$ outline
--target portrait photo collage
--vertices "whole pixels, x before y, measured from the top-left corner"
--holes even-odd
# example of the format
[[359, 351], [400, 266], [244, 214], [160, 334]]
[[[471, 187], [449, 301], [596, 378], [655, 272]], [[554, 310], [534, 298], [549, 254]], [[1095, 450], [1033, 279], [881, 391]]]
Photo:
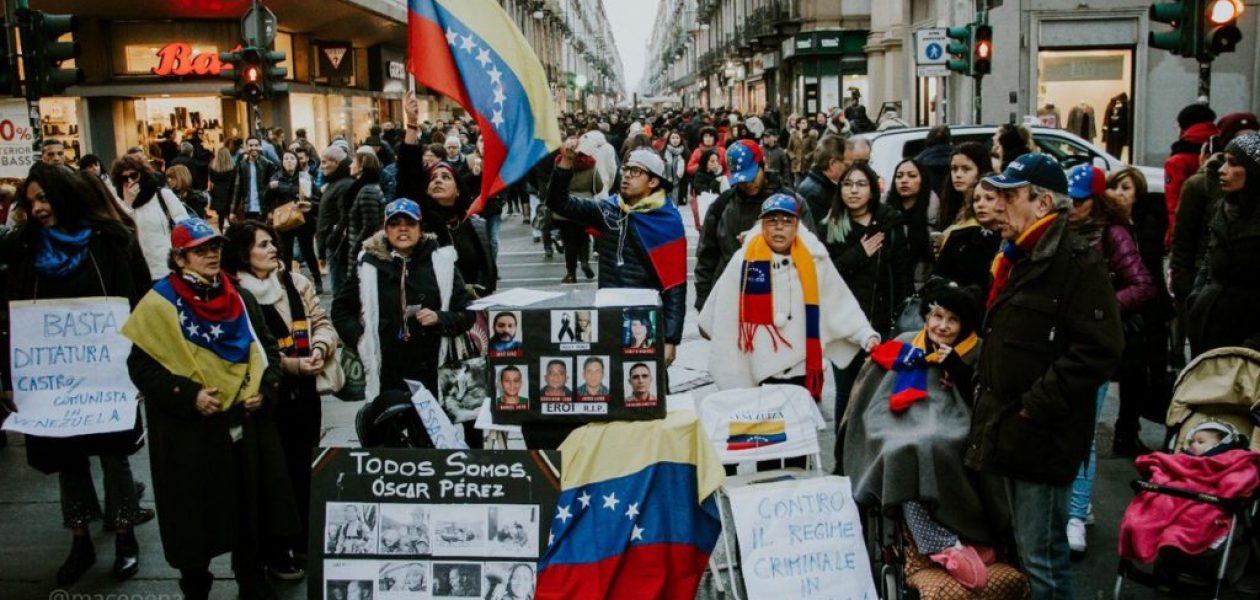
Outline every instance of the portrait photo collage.
[[489, 355], [493, 420], [501, 425], [548, 421], [648, 420], [664, 417], [663, 334], [657, 306], [638, 307], [489, 310], [487, 316], [490, 332]]

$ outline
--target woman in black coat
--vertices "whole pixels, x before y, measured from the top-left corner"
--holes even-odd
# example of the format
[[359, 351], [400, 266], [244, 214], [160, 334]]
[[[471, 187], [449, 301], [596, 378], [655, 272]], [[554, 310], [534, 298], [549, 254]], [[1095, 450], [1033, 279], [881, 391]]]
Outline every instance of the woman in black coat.
[[[120, 219], [114, 201], [102, 183], [92, 175], [41, 163], [34, 165], [16, 197], [27, 219], [23, 225], [0, 238], [0, 260], [8, 264], [7, 300], [45, 300], [108, 296], [128, 298], [133, 308], [149, 286], [148, 268], [134, 235]], [[64, 437], [26, 436], [27, 462], [41, 473], [58, 473], [63, 524], [74, 532], [71, 553], [56, 575], [59, 586], [67, 586], [78, 580], [95, 561], [95, 552], [88, 527], [89, 522], [102, 518], [116, 534], [114, 572], [118, 578], [129, 578], [138, 571], [139, 549], [132, 527], [153, 517], [152, 512], [140, 510], [137, 491], [128, 457], [142, 446], [143, 423], [137, 413], [134, 427], [120, 432]], [[105, 505], [109, 513], [102, 513], [88, 460], [93, 456], [99, 457], [104, 477]], [[11, 375], [8, 327], [2, 333], [5, 343], [0, 356], [0, 371], [7, 380]], [[7, 313], [2, 321], [8, 322], [8, 302], [0, 309]], [[2, 389], [14, 389], [11, 381], [5, 381]]]
[[[318, 293], [322, 293], [323, 289], [318, 257], [315, 248], [314, 239], [316, 234], [318, 209], [309, 197], [310, 185], [309, 175], [299, 167], [298, 155], [292, 151], [286, 151], [283, 155], [280, 168], [273, 174], [268, 193], [273, 197], [272, 206], [280, 206], [289, 202], [297, 202], [305, 217], [303, 224], [294, 229], [281, 232], [277, 244], [285, 269], [290, 269], [293, 261], [293, 243], [298, 242], [302, 260], [306, 263], [308, 271]], [[307, 182], [306, 187], [307, 195], [302, 195], [304, 178]]]
[[1192, 350], [1194, 356], [1216, 348], [1231, 346], [1245, 346], [1260, 351], [1260, 261], [1260, 133], [1253, 132], [1235, 138], [1226, 148], [1226, 159], [1218, 174], [1225, 197], [1209, 224], [1209, 250], [1189, 302], [1188, 319]]
[[[153, 481], [164, 553], [169, 564], [180, 571], [180, 588], [187, 599], [207, 599], [214, 579], [208, 568], [212, 558], [229, 551], [241, 599], [275, 598], [264, 574], [261, 549], [299, 531], [298, 516], [273, 416], [282, 371], [277, 343], [254, 296], [234, 285], [220, 267], [223, 239], [199, 218], [180, 221], [172, 235], [171, 274], [157, 282], [135, 312], [148, 311], [143, 319], [133, 317], [122, 330], [134, 344], [128, 363], [132, 379], [145, 397]], [[226, 367], [218, 348], [243, 348], [250, 368]], [[191, 371], [170, 344], [188, 344], [187, 351], [201, 354]], [[186, 337], [199, 329], [216, 338], [210, 347]], [[173, 328], [185, 337], [173, 342], [159, 332]]]
[[210, 165], [209, 169], [210, 195], [210, 207], [217, 216], [217, 221], [220, 231], [225, 231], [228, 223], [234, 196], [236, 175], [235, 164], [230, 152], [226, 146], [219, 148], [216, 152], [214, 161]]

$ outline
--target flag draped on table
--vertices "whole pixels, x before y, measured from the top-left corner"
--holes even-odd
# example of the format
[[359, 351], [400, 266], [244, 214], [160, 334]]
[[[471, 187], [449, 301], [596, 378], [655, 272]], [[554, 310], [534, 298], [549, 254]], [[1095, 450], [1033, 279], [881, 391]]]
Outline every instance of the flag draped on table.
[[251, 324], [242, 299], [228, 277], [220, 276], [223, 292], [207, 302], [185, 300], [193, 294], [176, 273], [157, 281], [137, 305], [122, 329], [124, 335], [173, 374], [189, 378], [207, 388], [217, 388], [224, 407], [257, 394], [268, 362]]
[[539, 564], [538, 600], [634, 599], [692, 600], [721, 528], [714, 493], [724, 476], [712, 447], [692, 412], [672, 411], [665, 420], [591, 424], [575, 430], [559, 448], [563, 458], [561, 495], [552, 523], [548, 550]]
[[536, 163], [560, 146], [561, 138], [546, 75], [533, 49], [498, 2], [491, 0], [408, 0], [408, 69], [418, 83], [456, 102], [476, 120], [484, 140], [484, 162], [481, 194], [468, 213], [478, 213], [487, 199], [526, 175]]

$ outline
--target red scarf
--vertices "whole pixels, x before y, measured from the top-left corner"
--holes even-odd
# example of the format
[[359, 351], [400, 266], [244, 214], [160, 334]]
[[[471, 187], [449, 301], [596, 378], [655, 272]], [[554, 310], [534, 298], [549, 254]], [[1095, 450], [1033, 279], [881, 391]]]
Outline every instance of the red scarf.
[[1011, 273], [1015, 265], [1029, 255], [1043, 237], [1058, 216], [1058, 212], [1053, 212], [1036, 221], [1013, 242], [1009, 241], [1004, 242], [1001, 251], [993, 261], [991, 269], [993, 281], [986, 304], [986, 308], [992, 308], [1001, 292], [1009, 281]]

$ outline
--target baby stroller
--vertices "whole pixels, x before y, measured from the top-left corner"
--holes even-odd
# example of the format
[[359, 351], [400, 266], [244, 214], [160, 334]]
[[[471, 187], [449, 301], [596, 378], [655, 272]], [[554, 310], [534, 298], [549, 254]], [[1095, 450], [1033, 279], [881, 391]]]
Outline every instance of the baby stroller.
[[[1150, 476], [1131, 483], [1136, 494], [1121, 526], [1121, 556], [1114, 593], [1119, 600], [1125, 581], [1184, 594], [1209, 594], [1216, 599], [1242, 576], [1250, 555], [1260, 558], [1260, 533], [1256, 530], [1260, 490], [1254, 487], [1238, 493], [1207, 493], [1201, 483], [1223, 485], [1227, 474], [1213, 472], [1209, 477], [1186, 477], [1173, 483], [1168, 479], [1196, 473], [1193, 461], [1207, 458], [1177, 461], [1176, 454], [1186, 443], [1188, 435], [1209, 420], [1221, 424], [1221, 430], [1230, 432], [1220, 441], [1240, 450], [1260, 451], [1260, 353], [1246, 348], [1222, 348], [1205, 353], [1189, 363], [1176, 380], [1166, 422], [1170, 430], [1169, 453], [1138, 458], [1139, 469]], [[1192, 555], [1164, 542], [1170, 538], [1162, 536], [1150, 568], [1140, 567], [1134, 555], [1151, 556], [1151, 542], [1144, 547], [1134, 531], [1143, 517], [1142, 508], [1157, 509], [1153, 514], [1171, 514], [1174, 505], [1178, 519], [1194, 519], [1194, 523], [1176, 523], [1172, 526], [1207, 531], [1214, 525], [1228, 523], [1223, 536], [1215, 539], [1207, 550]], [[1255, 457], [1243, 456], [1244, 468], [1255, 469]], [[1254, 481], [1254, 471], [1243, 475]]]
[[356, 429], [361, 445], [366, 448], [433, 448], [434, 446], [421, 418], [407, 393], [395, 390], [388, 390], [360, 408], [356, 416]]

